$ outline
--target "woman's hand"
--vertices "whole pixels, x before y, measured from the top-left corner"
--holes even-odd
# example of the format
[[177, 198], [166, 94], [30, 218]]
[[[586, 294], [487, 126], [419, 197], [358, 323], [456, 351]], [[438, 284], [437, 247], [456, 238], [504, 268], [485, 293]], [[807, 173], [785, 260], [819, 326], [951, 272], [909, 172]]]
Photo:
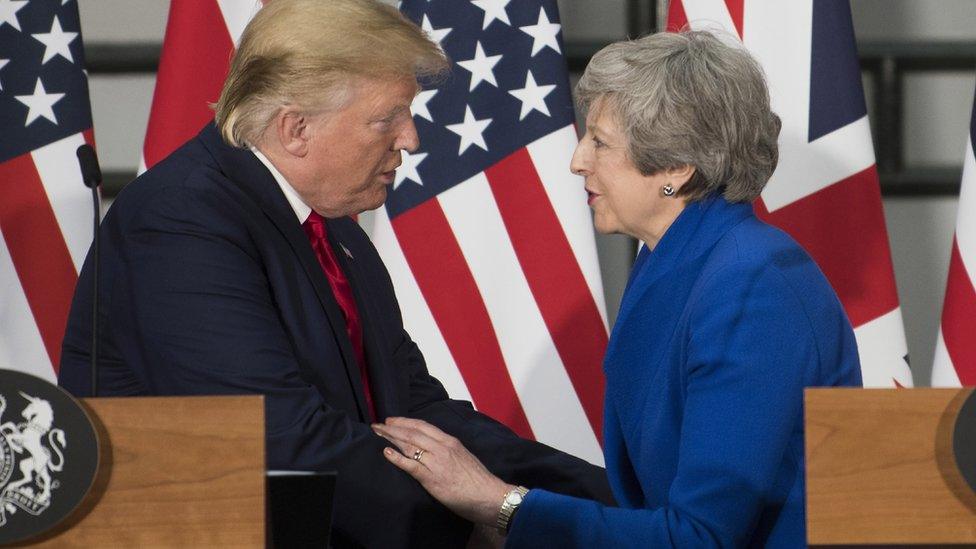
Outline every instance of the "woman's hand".
[[412, 476], [435, 498], [458, 515], [472, 522], [494, 527], [504, 496], [514, 488], [489, 472], [477, 458], [473, 455], [456, 439], [421, 420], [405, 418], [387, 418], [384, 424], [372, 425], [374, 431], [394, 444], [401, 452], [388, 448], [384, 449], [384, 456], [392, 463]]

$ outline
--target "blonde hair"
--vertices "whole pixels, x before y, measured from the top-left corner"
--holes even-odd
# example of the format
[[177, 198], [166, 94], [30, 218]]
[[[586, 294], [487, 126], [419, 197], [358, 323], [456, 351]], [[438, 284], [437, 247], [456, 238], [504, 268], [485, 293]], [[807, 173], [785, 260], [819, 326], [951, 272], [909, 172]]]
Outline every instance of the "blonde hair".
[[449, 63], [443, 51], [423, 31], [392, 7], [373, 0], [273, 0], [260, 10], [245, 29], [218, 101], [214, 106], [217, 126], [227, 144], [240, 147], [256, 143], [281, 107], [294, 104], [310, 111], [338, 109], [349, 99], [352, 82], [358, 77], [383, 78], [411, 77], [421, 79], [436, 78], [447, 72]]

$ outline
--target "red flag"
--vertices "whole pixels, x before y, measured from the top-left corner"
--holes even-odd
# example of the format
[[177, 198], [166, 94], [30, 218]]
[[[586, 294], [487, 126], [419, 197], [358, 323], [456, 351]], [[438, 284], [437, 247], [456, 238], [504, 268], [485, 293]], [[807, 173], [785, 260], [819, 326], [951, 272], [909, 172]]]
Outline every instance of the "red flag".
[[167, 25], [143, 151], [142, 171], [164, 158], [185, 142], [196, 135], [214, 116], [210, 105], [216, 102], [227, 74], [234, 49], [246, 24], [262, 5], [261, 0], [172, 0]]

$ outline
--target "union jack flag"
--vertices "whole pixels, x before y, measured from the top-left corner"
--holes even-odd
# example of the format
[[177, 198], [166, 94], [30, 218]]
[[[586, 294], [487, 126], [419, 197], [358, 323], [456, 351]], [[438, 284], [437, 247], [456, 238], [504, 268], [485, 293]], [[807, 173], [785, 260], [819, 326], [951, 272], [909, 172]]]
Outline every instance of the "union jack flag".
[[601, 278], [583, 181], [568, 170], [577, 137], [556, 1], [552, 0], [496, 0], [448, 1], [406, 0], [400, 9], [437, 40], [453, 62], [451, 78], [437, 88], [421, 91], [412, 109], [422, 144], [418, 152], [405, 155], [385, 207], [377, 213], [372, 237], [393, 277], [407, 328], [427, 357], [428, 366], [455, 397], [469, 399], [482, 411], [505, 423], [523, 437], [533, 438], [597, 463], [602, 463], [601, 438], [603, 383], [601, 365], [607, 337]]
[[76, 157], [76, 148], [94, 141], [77, 3], [67, 0], [43, 2], [20, 0], [0, 0], [0, 198], [0, 348], [0, 368], [20, 370], [53, 382], [60, 360], [61, 343], [77, 276], [92, 238], [90, 192], [83, 184]]
[[976, 193], [976, 159], [974, 155], [973, 145], [976, 141], [976, 99], [974, 104], [969, 137], [965, 152], [955, 235], [950, 258], [948, 279], [932, 374], [932, 386], [976, 386], [976, 340], [972, 337], [976, 328], [976, 248]]
[[835, 289], [855, 330], [865, 387], [912, 386], [912, 379], [891, 259], [849, 5], [848, 0], [673, 0], [669, 6], [668, 30], [674, 31], [689, 26], [694, 29], [719, 30], [738, 38], [764, 68], [771, 93], [772, 108], [784, 122], [779, 140], [779, 165], [755, 206], [758, 216], [790, 233], [814, 258]]

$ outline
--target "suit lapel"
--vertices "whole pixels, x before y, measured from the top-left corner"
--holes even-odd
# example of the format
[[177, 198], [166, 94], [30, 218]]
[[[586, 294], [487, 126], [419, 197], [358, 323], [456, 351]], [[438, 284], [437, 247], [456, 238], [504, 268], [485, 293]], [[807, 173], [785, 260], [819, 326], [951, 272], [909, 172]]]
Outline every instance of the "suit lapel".
[[378, 419], [401, 414], [407, 407], [400, 397], [407, 392], [396, 389], [397, 379], [394, 365], [390, 364], [391, 358], [390, 354], [384, 351], [384, 342], [391, 341], [391, 335], [382, 333], [382, 324], [376, 321], [378, 315], [383, 313], [374, 309], [375, 300], [371, 299], [368, 289], [371, 285], [368, 272], [364, 269], [363, 262], [356, 259], [356, 254], [348, 246], [352, 239], [346, 237], [348, 229], [347, 225], [356, 222], [347, 218], [327, 220], [329, 238], [340, 264], [350, 284], [360, 317], [363, 333], [363, 340], [371, 391]]
[[[288, 243], [312, 286], [329, 320], [329, 328], [340, 351], [347, 376], [353, 390], [361, 419], [365, 421], [369, 418], [358, 364], [345, 327], [345, 319], [322, 269], [301, 226], [297, 221], [294, 212], [271, 173], [251, 151], [230, 147], [223, 142], [212, 123], [199, 136], [216, 159], [223, 172], [233, 181], [238, 182], [259, 206]], [[326, 365], [314, 363], [309, 365], [313, 371], [320, 372], [319, 378], [327, 380], [330, 375], [322, 369]]]

